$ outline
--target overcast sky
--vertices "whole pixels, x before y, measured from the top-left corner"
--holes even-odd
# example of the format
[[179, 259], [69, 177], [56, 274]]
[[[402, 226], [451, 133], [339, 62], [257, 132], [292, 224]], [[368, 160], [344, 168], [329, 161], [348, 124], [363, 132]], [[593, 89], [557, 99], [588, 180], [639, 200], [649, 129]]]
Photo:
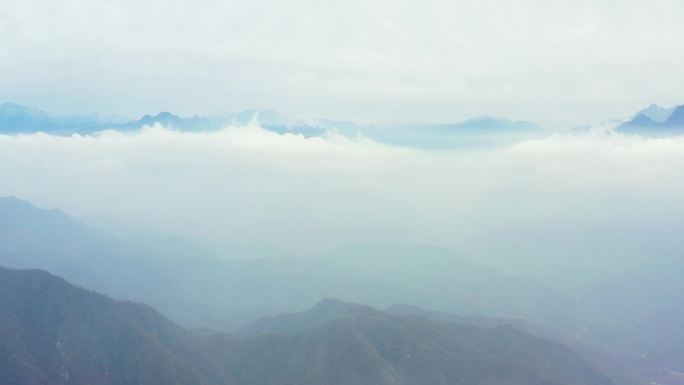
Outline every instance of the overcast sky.
[[414, 1], [347, 0], [343, 1], [184, 0], [114, 1], [63, 0], [3, 0], [0, 4], [0, 102], [14, 102], [60, 113], [102, 113], [134, 117], [167, 109], [180, 115], [207, 114], [219, 111], [234, 112], [249, 108], [272, 109], [296, 118], [330, 118], [351, 120], [364, 123], [389, 119], [456, 121], [487, 114], [537, 122], [555, 129], [628, 116], [651, 103], [670, 106], [684, 103], [681, 90], [684, 83], [684, 2], [677, 0], [632, 1], [596, 0], [444, 1], [440, 0]]

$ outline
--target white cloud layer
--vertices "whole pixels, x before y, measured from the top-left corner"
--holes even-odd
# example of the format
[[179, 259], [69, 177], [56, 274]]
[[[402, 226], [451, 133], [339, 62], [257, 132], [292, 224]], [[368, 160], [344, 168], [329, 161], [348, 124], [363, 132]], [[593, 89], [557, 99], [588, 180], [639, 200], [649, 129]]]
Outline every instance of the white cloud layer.
[[651, 139], [613, 134], [559, 135], [498, 148], [447, 152], [424, 152], [386, 146], [366, 140], [351, 141], [340, 137], [306, 139], [296, 135], [278, 135], [255, 126], [227, 128], [218, 132], [182, 133], [156, 126], [132, 133], [107, 131], [91, 136], [58, 137], [45, 134], [0, 136], [0, 195], [14, 195], [43, 207], [56, 207], [75, 215], [106, 213], [127, 221], [142, 222], [174, 232], [241, 243], [268, 242], [301, 252], [352, 241], [377, 243], [396, 242], [454, 244], [467, 237], [496, 228], [547, 221], [582, 221], [599, 224], [670, 220], [684, 215], [684, 137]]
[[247, 108], [272, 108], [301, 118], [325, 117], [364, 121], [403, 118], [455, 121], [478, 115], [490, 114], [566, 127], [626, 116], [653, 102], [668, 106], [682, 103], [681, 85], [684, 81], [684, 22], [684, 5], [680, 0], [626, 1], [477, 1], [315, 1], [311, 0], [269, 1], [169, 0], [165, 1], [4, 0], [0, 8], [0, 99], [60, 112], [123, 113], [133, 117], [166, 109], [181, 114], [204, 114], [220, 110], [238, 111]]

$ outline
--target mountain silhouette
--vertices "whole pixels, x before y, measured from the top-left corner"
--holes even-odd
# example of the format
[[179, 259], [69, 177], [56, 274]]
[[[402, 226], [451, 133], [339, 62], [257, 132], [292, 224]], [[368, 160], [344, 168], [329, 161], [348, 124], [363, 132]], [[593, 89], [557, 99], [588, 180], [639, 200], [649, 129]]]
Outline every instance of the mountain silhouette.
[[658, 135], [677, 134], [684, 133], [684, 105], [673, 107], [672, 111], [664, 121], [657, 121], [648, 116], [646, 113], [640, 113], [631, 120], [620, 125], [616, 129], [618, 132], [648, 135], [654, 134]]
[[237, 341], [224, 334], [194, 335], [174, 324], [146, 305], [117, 301], [73, 285], [44, 271], [0, 269], [0, 382], [10, 384], [112, 384], [198, 384], [202, 385], [319, 384], [325, 385], [370, 384], [401, 385], [405, 384], [546, 385], [611, 385], [612, 381], [563, 345], [522, 333], [509, 326], [489, 328], [437, 323], [421, 317], [394, 316], [368, 307], [339, 303], [330, 300], [311, 310], [312, 314], [330, 312], [341, 306], [350, 310], [345, 315], [332, 318], [295, 335], [273, 334]]

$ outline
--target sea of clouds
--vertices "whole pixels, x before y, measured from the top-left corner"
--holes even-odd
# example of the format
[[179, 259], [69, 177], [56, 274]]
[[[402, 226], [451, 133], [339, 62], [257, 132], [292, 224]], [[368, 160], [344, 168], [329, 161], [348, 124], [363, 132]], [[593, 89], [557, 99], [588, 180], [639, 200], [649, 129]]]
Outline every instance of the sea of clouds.
[[442, 151], [414, 150], [381, 144], [361, 137], [354, 140], [334, 135], [313, 138], [269, 132], [254, 124], [244, 127], [230, 127], [214, 132], [180, 132], [157, 125], [134, 132], [103, 131], [93, 135], [61, 137], [42, 133], [0, 137], [0, 195], [13, 195], [44, 208], [57, 208], [76, 216], [104, 213], [127, 223], [139, 223], [195, 238], [245, 243], [269, 243], [294, 251], [309, 251], [349, 242], [390, 243], [434, 243], [452, 245], [495, 229], [552, 221], [609, 225], [613, 223], [667, 223], [683, 216], [684, 207], [684, 136], [653, 138], [618, 134], [607, 128], [583, 133], [557, 134], [496, 147]]

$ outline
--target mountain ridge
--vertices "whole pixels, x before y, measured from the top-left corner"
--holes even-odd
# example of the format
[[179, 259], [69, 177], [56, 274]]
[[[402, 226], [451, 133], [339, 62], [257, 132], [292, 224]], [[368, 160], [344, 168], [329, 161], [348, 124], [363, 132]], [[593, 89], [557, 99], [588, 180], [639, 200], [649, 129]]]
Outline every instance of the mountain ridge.
[[678, 106], [675, 106], [668, 108], [661, 107], [656, 104], [652, 104], [648, 107], [643, 109], [634, 114], [630, 119], [633, 119], [640, 115], [643, 115], [647, 117], [656, 122], [663, 122], [670, 117], [672, 113]]
[[[13, 270], [0, 267], [0, 332], [2, 336], [0, 340], [0, 382], [10, 384], [67, 384], [71, 383], [114, 384], [146, 383], [151, 384], [218, 384], [195, 368], [194, 360], [198, 359], [211, 364], [211, 359], [176, 325], [168, 321], [147, 305], [116, 301], [97, 293], [73, 286], [65, 280], [41, 270]], [[221, 369], [214, 364], [212, 377], [217, 377]]]
[[[445, 385], [458, 384], [492, 385], [504, 383], [515, 385], [614, 385], [611, 381], [588, 363], [562, 345], [521, 333], [510, 327], [487, 329], [454, 325], [441, 325], [425, 319], [393, 316], [365, 306], [359, 314], [331, 320], [294, 336], [267, 336], [236, 342], [224, 334], [193, 335], [169, 321], [147, 305], [113, 300], [100, 294], [74, 286], [63, 279], [41, 270], [17, 270], [0, 268], [0, 381], [17, 385], [87, 383], [92, 385], [157, 384], [239, 385], [296, 384], [347, 385], [369, 383], [391, 385], [440, 383]], [[323, 307], [336, 305], [329, 300]]]
[[671, 111], [667, 117], [662, 121], [655, 120], [645, 113], [639, 113], [631, 120], [621, 124], [616, 129], [618, 132], [644, 134], [679, 134], [684, 132], [684, 105], [679, 105], [671, 108]]
[[[511, 277], [491, 269], [479, 268], [444, 249], [424, 246], [406, 247], [366, 247], [343, 251], [351, 254], [337, 261], [325, 256], [263, 258], [247, 261], [226, 261], [214, 252], [187, 244], [156, 239], [147, 241], [118, 239], [74, 220], [65, 215], [38, 209], [27, 203], [18, 204], [16, 199], [0, 199], [0, 212], [9, 210], [16, 205], [29, 209], [29, 214], [0, 215], [0, 257], [0, 265], [16, 268], [42, 268], [65, 277], [76, 284], [92, 288], [118, 299], [133, 299], [151, 304], [175, 321], [187, 326], [208, 327], [229, 331], [263, 315], [304, 310], [325, 297], [335, 297], [347, 301], [382, 307], [398, 302], [412, 302], [447, 311], [478, 312], [494, 315], [541, 317], [547, 318], [563, 308], [564, 299], [531, 280]], [[423, 273], [420, 278], [406, 274], [419, 268]], [[509, 305], [522, 297], [526, 301], [518, 307]]]
[[[307, 132], [311, 135], [315, 132], [317, 137], [330, 130], [347, 135], [354, 135], [358, 130], [372, 132], [372, 126], [364, 126], [348, 121], [338, 121], [322, 118], [309, 122], [303, 122], [288, 118], [272, 110], [264, 110], [250, 109], [231, 114], [183, 117], [168, 111], [161, 111], [155, 115], [147, 114], [137, 119], [129, 119], [123, 122], [121, 118], [101, 118], [94, 116], [66, 115], [56, 115], [40, 109], [12, 103], [0, 104], [0, 132], [13, 134], [20, 133], [32, 133], [40, 131], [61, 135], [80, 134], [88, 134], [105, 129], [135, 130], [147, 125], [159, 124], [187, 131], [214, 130], [233, 124], [247, 125], [256, 118], [264, 128], [281, 133], [292, 132], [290, 133]], [[476, 129], [480, 130], [503, 129], [539, 129], [534, 123], [526, 121], [517, 121], [485, 115], [453, 123], [429, 123], [420, 125], [425, 131], [436, 130], [465, 130]]]

